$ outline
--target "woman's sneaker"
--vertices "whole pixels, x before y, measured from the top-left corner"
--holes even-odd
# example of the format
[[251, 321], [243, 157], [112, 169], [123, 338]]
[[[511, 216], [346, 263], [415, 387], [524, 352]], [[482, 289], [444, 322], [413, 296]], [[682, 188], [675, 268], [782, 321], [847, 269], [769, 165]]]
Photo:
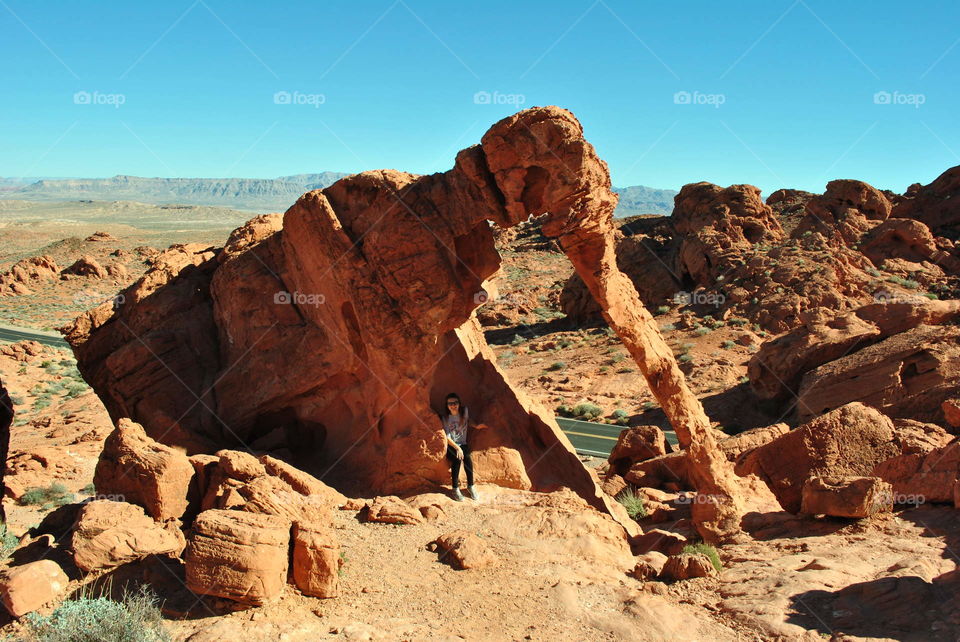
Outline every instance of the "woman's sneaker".
[[478, 500], [478, 495], [473, 485], [469, 485], [467, 489], [468, 494], [470, 498], [474, 500]]
[[452, 493], [454, 501], [463, 501], [464, 497], [459, 488], [454, 488]]

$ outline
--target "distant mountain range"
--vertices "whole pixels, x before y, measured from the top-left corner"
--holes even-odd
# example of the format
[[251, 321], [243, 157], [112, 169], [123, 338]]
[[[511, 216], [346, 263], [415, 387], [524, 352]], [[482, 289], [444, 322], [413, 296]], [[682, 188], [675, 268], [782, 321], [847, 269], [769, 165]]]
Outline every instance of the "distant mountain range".
[[[135, 201], [153, 204], [185, 204], [215, 206], [258, 212], [284, 211], [305, 192], [327, 187], [349, 173], [326, 171], [319, 173], [284, 176], [273, 179], [210, 178], [149, 178], [121, 175], [103, 179], [41, 179], [30, 183], [25, 179], [0, 178], [0, 198], [39, 201], [65, 201], [80, 200], [103, 201]], [[642, 185], [614, 189], [621, 196], [615, 215], [621, 217], [643, 214], [669, 214], [673, 208], [673, 197], [677, 194], [676, 190], [648, 188]]]

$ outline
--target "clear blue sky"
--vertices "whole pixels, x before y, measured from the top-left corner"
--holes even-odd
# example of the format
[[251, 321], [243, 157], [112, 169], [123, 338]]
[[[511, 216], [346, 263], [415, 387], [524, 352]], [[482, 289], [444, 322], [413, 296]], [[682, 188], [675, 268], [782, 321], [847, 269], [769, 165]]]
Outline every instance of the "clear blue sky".
[[489, 125], [521, 106], [555, 104], [572, 109], [611, 170], [615, 184], [677, 188], [687, 182], [753, 183], [768, 193], [782, 185], [820, 191], [829, 178], [858, 178], [899, 192], [915, 181], [926, 183], [960, 161], [960, 2], [944, 1], [864, 3], [811, 0], [645, 2], [608, 0], [569, 2], [336, 1], [291, 3], [175, 0], [154, 3], [0, 0], [0, 84], [0, 176], [139, 176], [266, 177], [325, 170], [356, 171], [387, 166], [425, 174], [450, 168], [455, 151], [477, 141]]

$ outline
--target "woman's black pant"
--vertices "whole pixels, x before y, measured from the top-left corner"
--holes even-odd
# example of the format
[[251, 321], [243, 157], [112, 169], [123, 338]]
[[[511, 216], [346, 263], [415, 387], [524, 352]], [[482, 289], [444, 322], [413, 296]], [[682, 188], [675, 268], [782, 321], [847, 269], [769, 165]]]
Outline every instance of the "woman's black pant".
[[[459, 487], [459, 475], [461, 466], [461, 462], [457, 457], [455, 449], [449, 443], [447, 446], [446, 456], [450, 463], [451, 467], [452, 487], [456, 489]], [[463, 458], [462, 463], [465, 470], [468, 487], [474, 484], [473, 467], [469, 446], [465, 445], [459, 446], [463, 452]]]

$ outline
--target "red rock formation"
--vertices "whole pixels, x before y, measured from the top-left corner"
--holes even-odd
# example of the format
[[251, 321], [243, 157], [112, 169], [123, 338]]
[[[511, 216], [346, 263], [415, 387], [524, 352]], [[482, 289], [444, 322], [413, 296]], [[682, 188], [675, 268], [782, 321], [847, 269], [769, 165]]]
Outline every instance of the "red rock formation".
[[947, 170], [931, 183], [925, 186], [917, 184], [911, 186], [892, 212], [892, 216], [898, 218], [910, 218], [923, 222], [934, 234], [942, 236], [947, 235], [955, 239], [960, 220], [960, 165]]
[[458, 391], [475, 418], [490, 427], [476, 435], [483, 447], [508, 447], [516, 451], [535, 490], [570, 486], [598, 508], [614, 513], [631, 532], [637, 528], [580, 464], [570, 444], [547, 412], [512, 389], [494, 362], [472, 314], [484, 283], [500, 266], [490, 223], [509, 228], [534, 215], [543, 215], [542, 234], [558, 241], [640, 366], [689, 453], [697, 489], [712, 498], [695, 517], [706, 537], [716, 538], [739, 530], [739, 513], [726, 460], [716, 455], [709, 422], [631, 283], [615, 266], [611, 215], [616, 202], [606, 166], [583, 138], [581, 124], [567, 111], [550, 107], [530, 109], [493, 125], [479, 145], [460, 152], [451, 171], [422, 177], [390, 170], [365, 172], [304, 195], [282, 217], [259, 217], [233, 234], [221, 252], [200, 246], [175, 246], [158, 257], [152, 269], [125, 292], [125, 304], [115, 310], [102, 306], [82, 316], [66, 331], [85, 378], [95, 387], [113, 417], [131, 416], [159, 441], [183, 444], [193, 452], [210, 452], [223, 445], [283, 442], [299, 465], [336, 484], [372, 492], [404, 492], [447, 480], [441, 433], [435, 412], [448, 392]]
[[785, 399], [798, 391], [802, 376], [817, 367], [895, 334], [923, 324], [936, 325], [947, 323], [960, 317], [960, 301], [932, 301], [924, 299], [915, 303], [880, 303], [867, 305], [850, 312], [839, 314], [823, 309], [814, 310], [802, 316], [804, 324], [777, 338], [763, 343], [748, 364], [748, 374], [753, 392], [762, 399]]
[[678, 259], [679, 275], [700, 286], [712, 286], [719, 275], [732, 266], [734, 261], [757, 243], [778, 243], [784, 238], [783, 230], [770, 207], [761, 200], [759, 188], [749, 185], [735, 185], [725, 188], [705, 182], [684, 185], [676, 197], [672, 220], [678, 233], [684, 236]]
[[738, 466], [738, 474], [755, 474], [767, 484], [785, 510], [796, 513], [801, 510], [803, 487], [814, 476], [870, 476], [874, 466], [901, 453], [892, 421], [873, 408], [854, 402], [819, 417], [750, 452]]
[[805, 421], [817, 415], [855, 400], [877, 408], [890, 417], [907, 418], [930, 422], [943, 422], [942, 399], [960, 392], [960, 328], [953, 326], [932, 326], [920, 325], [821, 366], [805, 374], [798, 392], [796, 413], [799, 420]]
[[44, 281], [56, 278], [60, 271], [59, 267], [52, 257], [45, 255], [20, 260], [16, 263], [5, 273], [0, 276], [0, 296], [22, 294], [27, 294], [31, 292], [28, 286], [38, 284]]
[[88, 255], [84, 255], [67, 268], [61, 272], [64, 278], [68, 275], [72, 275], [102, 279], [108, 276], [107, 270], [93, 257]]

